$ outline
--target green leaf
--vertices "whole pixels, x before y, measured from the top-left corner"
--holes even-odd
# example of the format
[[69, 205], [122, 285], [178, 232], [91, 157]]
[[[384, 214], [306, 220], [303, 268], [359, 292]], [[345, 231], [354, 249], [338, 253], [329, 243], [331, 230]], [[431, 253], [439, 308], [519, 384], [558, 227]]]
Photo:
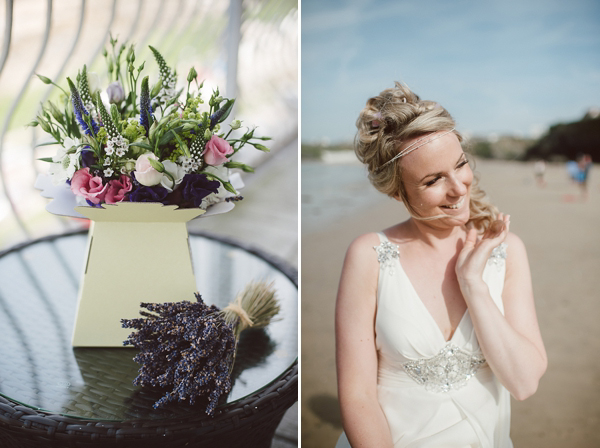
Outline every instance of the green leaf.
[[177, 134], [173, 134], [180, 145], [180, 146], [184, 152], [184, 155], [189, 158], [191, 157], [191, 155], [188, 147]]
[[166, 132], [159, 141], [158, 144], [159, 146], [163, 146], [165, 145], [175, 138], [178, 138], [177, 134], [182, 131], [183, 127], [184, 126], [178, 126]]
[[142, 142], [133, 142], [128, 145], [129, 147], [134, 146], [139, 147], [152, 151], [154, 148], [150, 145], [146, 143]]
[[46, 146], [54, 145], [59, 144], [61, 143], [57, 141], [50, 141], [52, 142], [47, 142], [36, 144], [35, 147]]
[[37, 160], [45, 162], [49, 162], [52, 163], [54, 162], [51, 157], [46, 157], [48, 158], [38, 158]]
[[[235, 101], [235, 99], [229, 99], [219, 110], [219, 113], [222, 113], [222, 116], [219, 118], [218, 123], [220, 123], [224, 121], [230, 114], [233, 108]], [[221, 110], [224, 112], [220, 112]]]

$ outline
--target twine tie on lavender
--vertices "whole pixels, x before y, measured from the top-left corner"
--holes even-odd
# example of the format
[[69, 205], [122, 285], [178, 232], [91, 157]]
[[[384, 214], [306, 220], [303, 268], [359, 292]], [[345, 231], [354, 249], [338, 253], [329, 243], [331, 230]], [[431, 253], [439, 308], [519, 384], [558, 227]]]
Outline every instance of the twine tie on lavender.
[[251, 328], [254, 324], [248, 313], [243, 308], [240, 304], [241, 300], [239, 295], [235, 302], [230, 303], [228, 306], [223, 309], [224, 312], [228, 310], [236, 314], [239, 318], [238, 327], [240, 332], [247, 328]]

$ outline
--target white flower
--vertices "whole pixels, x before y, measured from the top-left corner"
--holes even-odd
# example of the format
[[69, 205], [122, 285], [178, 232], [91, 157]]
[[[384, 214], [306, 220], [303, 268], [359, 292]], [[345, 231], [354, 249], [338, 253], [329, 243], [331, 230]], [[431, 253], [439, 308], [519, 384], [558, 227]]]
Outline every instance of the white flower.
[[145, 186], [151, 186], [158, 185], [162, 180], [163, 174], [154, 169], [150, 163], [149, 159], [159, 160], [157, 156], [149, 152], [139, 156], [136, 161], [135, 168], [135, 177], [137, 181], [141, 184]]
[[[221, 184], [218, 189], [218, 192], [215, 194], [211, 194], [205, 197], [200, 205], [200, 208], [205, 209], [209, 206], [218, 203], [222, 202], [227, 197], [229, 192]], [[213, 174], [224, 181], [229, 181], [229, 169], [223, 166], [213, 167], [215, 166], [209, 166], [203, 171], [207, 173]]]
[[120, 157], [124, 156], [126, 152], [125, 148], [119, 147], [116, 152], [117, 156]]
[[225, 181], [229, 181], [229, 170], [228, 168], [221, 165], [222, 166], [207, 166], [204, 170], [205, 173], [211, 174]]
[[63, 144], [52, 159], [54, 163], [50, 167], [48, 171], [52, 178], [53, 183], [56, 185], [60, 185], [64, 183], [73, 176], [73, 175], [80, 167], [80, 161], [79, 161], [81, 150], [78, 140], [65, 137]]
[[170, 192], [177, 188], [181, 182], [187, 171], [181, 166], [169, 160], [162, 161], [162, 163], [168, 173], [172, 175], [175, 181], [175, 187], [169, 177], [164, 173], [160, 184]]
[[187, 174], [196, 171], [198, 167], [198, 165], [193, 158], [189, 158], [184, 156], [179, 156], [178, 161]]
[[50, 174], [52, 181], [54, 185], [62, 185], [69, 179], [64, 168], [61, 163], [51, 163], [48, 172]]
[[111, 159], [107, 157], [104, 161], [104, 166], [107, 166], [111, 164]]
[[[69, 179], [71, 179], [76, 171], [81, 168], [80, 163], [80, 150], [77, 151], [77, 152], [73, 154], [69, 154], [68, 157], [69, 160], [68, 165], [66, 169], [66, 174]], [[64, 161], [63, 164], [64, 166]]]
[[112, 155], [114, 152], [114, 143], [112, 140], [108, 140], [106, 144], [105, 151], [106, 154], [108, 155]]
[[69, 150], [81, 151], [77, 148], [80, 142], [76, 139], [74, 140], [68, 137], [64, 137], [63, 146], [60, 147], [57, 152], [52, 158], [54, 162], [62, 162], [66, 155]]
[[110, 177], [112, 176], [114, 172], [112, 168], [108, 168], [103, 171], [104, 177]]

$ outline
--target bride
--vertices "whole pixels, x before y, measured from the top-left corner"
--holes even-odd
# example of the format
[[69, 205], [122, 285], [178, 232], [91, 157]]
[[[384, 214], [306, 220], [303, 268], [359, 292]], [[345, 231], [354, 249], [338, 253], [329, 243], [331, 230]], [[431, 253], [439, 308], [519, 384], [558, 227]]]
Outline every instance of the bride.
[[337, 447], [510, 447], [510, 395], [521, 401], [534, 394], [548, 364], [536, 316], [528, 260], [523, 242], [509, 230], [510, 218], [488, 203], [474, 176], [460, 143], [462, 139], [450, 114], [437, 103], [423, 100], [399, 83], [368, 101], [357, 122], [356, 155], [367, 166], [371, 183], [383, 193], [403, 202], [412, 217], [381, 232], [362, 235], [352, 242], [346, 254], [336, 303], [336, 326], [338, 390], [344, 429]]

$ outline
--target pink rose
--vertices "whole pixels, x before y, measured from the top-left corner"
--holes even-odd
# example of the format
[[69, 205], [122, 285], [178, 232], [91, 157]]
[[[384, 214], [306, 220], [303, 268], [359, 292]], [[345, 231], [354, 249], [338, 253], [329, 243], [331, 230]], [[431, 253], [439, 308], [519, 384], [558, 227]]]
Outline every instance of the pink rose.
[[71, 191], [76, 195], [81, 196], [94, 204], [98, 204], [103, 201], [108, 185], [103, 185], [101, 176], [91, 176], [89, 167], [78, 170], [75, 172], [71, 180]]
[[228, 161], [226, 156], [233, 153], [233, 149], [227, 141], [215, 135], [214, 134], [206, 144], [204, 152], [202, 154], [204, 157], [205, 162], [209, 165], [216, 166], [220, 165]]
[[131, 179], [127, 176], [123, 174], [119, 179], [114, 179], [108, 182], [108, 188], [105, 197], [105, 202], [109, 204], [113, 204], [122, 201], [127, 193], [132, 190], [132, 184]]

